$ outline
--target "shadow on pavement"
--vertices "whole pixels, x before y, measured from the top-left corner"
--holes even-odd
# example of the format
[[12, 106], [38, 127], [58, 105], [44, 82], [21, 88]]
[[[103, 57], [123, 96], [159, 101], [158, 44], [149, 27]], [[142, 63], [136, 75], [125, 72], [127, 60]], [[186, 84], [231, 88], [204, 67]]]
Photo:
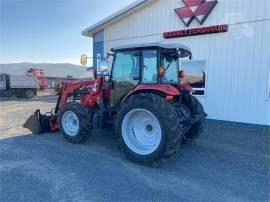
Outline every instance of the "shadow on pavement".
[[151, 168], [132, 163], [125, 159], [122, 153], [118, 150], [113, 136], [101, 134], [93, 134], [85, 144], [76, 145], [66, 142], [59, 133], [47, 134], [36, 136], [32, 134], [4, 139], [0, 141], [0, 156], [1, 168], [0, 177], [1, 181], [0, 200], [6, 201], [45, 200], [107, 200], [111, 201], [118, 200], [125, 201], [129, 200], [138, 201], [154, 200], [175, 201], [233, 201], [265, 201], [269, 200], [269, 161], [270, 131], [268, 127], [258, 127], [212, 123], [208, 123], [204, 134], [197, 140], [182, 146], [176, 158], [159, 168]]

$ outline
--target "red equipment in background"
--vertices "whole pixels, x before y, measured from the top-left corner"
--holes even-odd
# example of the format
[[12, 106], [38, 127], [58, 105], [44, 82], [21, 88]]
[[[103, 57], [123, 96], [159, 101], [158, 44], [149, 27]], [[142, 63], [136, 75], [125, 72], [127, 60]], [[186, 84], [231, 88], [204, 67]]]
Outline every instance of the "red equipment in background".
[[38, 79], [39, 83], [39, 88], [40, 90], [44, 90], [47, 86], [47, 80], [43, 69], [39, 69], [31, 68], [27, 70], [26, 75], [32, 77], [36, 77]]

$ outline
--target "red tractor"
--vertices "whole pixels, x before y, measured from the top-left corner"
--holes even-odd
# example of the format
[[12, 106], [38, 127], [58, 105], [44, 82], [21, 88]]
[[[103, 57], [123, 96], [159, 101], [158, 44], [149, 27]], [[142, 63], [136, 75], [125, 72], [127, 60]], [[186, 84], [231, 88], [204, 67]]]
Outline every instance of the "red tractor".
[[[193, 91], [191, 87], [180, 83], [183, 72], [179, 71], [179, 58], [192, 57], [190, 49], [184, 45], [178, 44], [155, 43], [151, 44], [141, 44], [129, 46], [125, 46], [112, 49], [113, 62], [111, 71], [108, 70], [107, 64], [101, 62], [95, 73], [95, 80], [80, 80], [66, 84], [61, 90], [57, 104], [55, 108], [51, 113], [42, 115], [38, 109], [26, 122], [23, 126], [38, 134], [44, 132], [60, 130], [65, 139], [72, 143], [82, 143], [90, 136], [92, 131], [96, 129], [108, 129], [114, 131], [117, 143], [125, 155], [131, 160], [135, 162], [150, 165], [158, 165], [172, 158], [177, 152], [182, 140], [189, 138], [195, 138], [202, 133], [203, 125], [206, 115], [201, 104], [191, 93]], [[81, 59], [85, 63], [86, 56]]]

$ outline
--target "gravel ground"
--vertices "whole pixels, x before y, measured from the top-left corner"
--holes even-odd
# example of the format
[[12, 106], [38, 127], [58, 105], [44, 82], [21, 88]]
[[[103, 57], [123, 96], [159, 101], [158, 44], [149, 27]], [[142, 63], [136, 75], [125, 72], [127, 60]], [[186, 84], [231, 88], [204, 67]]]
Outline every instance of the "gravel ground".
[[205, 133], [196, 141], [183, 145], [177, 157], [160, 168], [150, 168], [132, 163], [125, 159], [118, 149], [112, 136], [96, 132], [90, 137], [86, 144], [76, 145], [66, 142], [59, 133], [39, 135], [33, 135], [21, 127], [22, 123], [36, 108], [40, 108], [44, 112], [54, 106], [55, 98], [37, 98], [30, 100], [0, 100], [0, 201], [70, 201], [75, 200], [130, 201], [144, 201], [148, 200], [171, 201], [269, 201], [270, 179], [270, 131], [269, 127], [213, 122], [207, 122]]

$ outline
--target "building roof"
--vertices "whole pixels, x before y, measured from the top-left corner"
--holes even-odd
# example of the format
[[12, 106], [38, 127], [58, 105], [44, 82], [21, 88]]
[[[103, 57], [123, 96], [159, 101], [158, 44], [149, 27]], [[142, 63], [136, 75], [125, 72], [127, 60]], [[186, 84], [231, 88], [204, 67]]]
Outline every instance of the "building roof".
[[138, 0], [126, 7], [111, 15], [106, 18], [87, 28], [82, 31], [81, 34], [84, 36], [92, 37], [94, 33], [98, 32], [102, 30], [107, 26], [116, 22], [130, 15], [144, 7], [152, 3], [157, 0]]

